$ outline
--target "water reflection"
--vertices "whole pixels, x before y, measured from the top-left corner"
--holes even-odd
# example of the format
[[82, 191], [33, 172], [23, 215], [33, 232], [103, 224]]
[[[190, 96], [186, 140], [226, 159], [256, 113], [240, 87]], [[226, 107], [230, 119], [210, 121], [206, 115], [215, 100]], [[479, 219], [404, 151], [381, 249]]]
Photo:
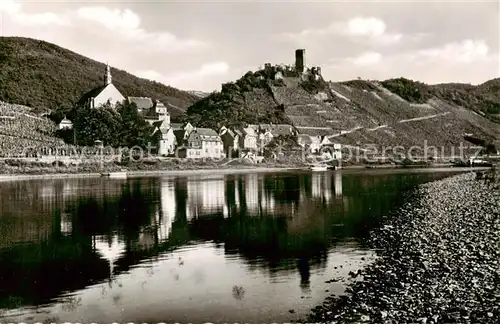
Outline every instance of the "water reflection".
[[[445, 174], [417, 174], [343, 175], [340, 171], [314, 174], [249, 174], [203, 177], [130, 179], [126, 180], [84, 179], [31, 181], [1, 184], [0, 193], [0, 309], [16, 309], [22, 306], [47, 304], [72, 291], [82, 291], [78, 305], [88, 305], [93, 285], [106, 284], [98, 289], [128, 289], [129, 296], [140, 296], [141, 303], [153, 313], [190, 314], [189, 318], [175, 317], [180, 321], [196, 321], [195, 309], [215, 297], [219, 304], [207, 304], [205, 310], [219, 316], [219, 310], [225, 310], [223, 320], [234, 321], [239, 316], [253, 316], [256, 321], [286, 319], [278, 313], [289, 308], [287, 296], [304, 294], [319, 299], [324, 298], [324, 276], [331, 276], [337, 265], [347, 259], [352, 261], [357, 257], [344, 249], [354, 240], [361, 244], [371, 228], [376, 225], [381, 215], [400, 202], [401, 191], [415, 184], [445, 176]], [[110, 295], [110, 305], [128, 304], [122, 292]], [[246, 304], [245, 308], [228, 311], [233, 300]], [[169, 307], [165, 306], [165, 291], [170, 292]], [[264, 316], [260, 307], [273, 305]], [[192, 285], [185, 282], [186, 276], [192, 279]], [[103, 316], [109, 309], [95, 313]], [[281, 289], [280, 297], [276, 297], [276, 289]], [[111, 284], [119, 278], [120, 286]], [[127, 319], [138, 314], [129, 312]], [[268, 296], [261, 296], [269, 289]], [[140, 271], [147, 268], [145, 275]]]
[[114, 235], [112, 236], [93, 236], [93, 249], [99, 254], [101, 258], [107, 261], [109, 265], [109, 280], [110, 286], [113, 279], [113, 270], [116, 262], [125, 251], [125, 246], [123, 242], [120, 242], [118, 235]]

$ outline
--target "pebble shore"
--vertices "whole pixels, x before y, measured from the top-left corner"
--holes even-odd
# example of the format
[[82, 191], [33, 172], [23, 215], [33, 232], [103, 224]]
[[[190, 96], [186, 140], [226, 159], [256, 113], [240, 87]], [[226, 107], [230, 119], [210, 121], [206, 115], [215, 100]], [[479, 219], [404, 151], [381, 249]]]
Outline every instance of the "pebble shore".
[[350, 274], [360, 280], [350, 283], [345, 296], [328, 298], [325, 304], [315, 309], [308, 321], [333, 323], [500, 323], [500, 194], [499, 183], [491, 184], [476, 180], [473, 172], [425, 184], [408, 193], [405, 205], [393, 214], [384, 219], [385, 225], [372, 233], [369, 244], [377, 251], [378, 259], [357, 274]]

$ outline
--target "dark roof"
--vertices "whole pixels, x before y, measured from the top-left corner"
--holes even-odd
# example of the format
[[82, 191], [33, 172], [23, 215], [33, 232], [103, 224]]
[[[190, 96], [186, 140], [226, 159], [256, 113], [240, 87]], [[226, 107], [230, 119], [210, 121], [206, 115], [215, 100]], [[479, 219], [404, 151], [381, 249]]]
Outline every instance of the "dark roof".
[[128, 97], [129, 104], [130, 103], [135, 103], [138, 109], [147, 109], [152, 108], [154, 104], [153, 103], [152, 99], [148, 97]]
[[305, 134], [313, 136], [320, 136], [333, 135], [334, 133], [333, 129], [329, 128], [320, 128], [310, 127], [312, 128], [306, 127], [297, 127], [299, 134]]
[[85, 105], [90, 98], [94, 98], [102, 92], [106, 87], [107, 86], [100, 86], [84, 94], [79, 100], [77, 104], [80, 105]]
[[160, 121], [153, 122], [153, 126], [156, 127], [163, 129], [167, 129], [171, 128], [171, 125], [165, 120], [158, 120]]
[[234, 134], [236, 133], [231, 130], [231, 129], [227, 129], [227, 134], [228, 134], [233, 137], [236, 137], [237, 135], [238, 134]]
[[170, 124], [173, 129], [176, 130], [182, 130], [184, 126], [184, 124], [182, 123], [172, 123]]
[[217, 132], [215, 130], [208, 128], [198, 128], [194, 131], [196, 132], [200, 135], [203, 136], [213, 136], [217, 137], [219, 136]]
[[144, 111], [143, 117], [146, 119], [156, 119], [156, 121], [159, 117], [159, 114], [154, 110], [156, 109], [150, 108], [152, 109], [147, 109], [145, 113]]
[[278, 124], [280, 125], [272, 125], [270, 132], [274, 135], [272, 136], [285, 135], [289, 135], [293, 131], [293, 127], [290, 125], [282, 124]]
[[179, 130], [175, 130], [173, 131], [176, 138], [178, 144], [180, 144], [182, 143], [184, 139], [185, 131], [181, 129]]

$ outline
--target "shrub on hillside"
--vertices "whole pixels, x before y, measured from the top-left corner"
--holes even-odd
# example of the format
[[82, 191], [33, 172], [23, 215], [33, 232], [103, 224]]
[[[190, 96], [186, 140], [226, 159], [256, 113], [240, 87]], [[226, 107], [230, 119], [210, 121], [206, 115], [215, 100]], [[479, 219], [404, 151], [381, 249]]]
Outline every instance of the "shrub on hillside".
[[256, 73], [248, 72], [242, 77], [236, 81], [223, 84], [220, 92], [214, 92], [208, 96], [200, 100], [188, 108], [188, 117], [183, 121], [188, 121], [199, 127], [206, 127], [214, 129], [218, 129], [223, 125], [227, 127], [236, 128], [243, 127], [246, 123], [253, 124], [264, 123], [289, 124], [290, 121], [284, 112], [284, 108], [277, 105], [274, 101], [272, 91], [268, 83], [271, 82], [269, 71], [257, 71]]
[[316, 94], [321, 91], [324, 91], [327, 87], [327, 86], [326, 82], [320, 79], [316, 80], [312, 79], [310, 80], [304, 81], [300, 83], [301, 87], [308, 92], [312, 94]]
[[428, 99], [432, 96], [432, 94], [429, 88], [426, 84], [403, 78], [396, 79], [392, 79], [386, 80], [381, 82], [382, 86], [387, 89], [393, 93], [410, 102], [415, 103], [426, 103]]

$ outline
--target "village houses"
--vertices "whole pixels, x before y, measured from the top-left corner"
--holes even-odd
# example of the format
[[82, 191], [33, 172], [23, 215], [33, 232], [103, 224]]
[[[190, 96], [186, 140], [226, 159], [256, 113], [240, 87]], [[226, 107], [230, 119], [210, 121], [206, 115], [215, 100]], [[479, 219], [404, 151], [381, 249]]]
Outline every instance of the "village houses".
[[312, 153], [318, 153], [320, 150], [321, 146], [321, 142], [322, 140], [320, 136], [314, 136], [306, 134], [302, 134], [298, 135], [298, 144], [304, 148], [306, 148]]
[[177, 152], [179, 158], [192, 158], [194, 159], [199, 158], [220, 158], [224, 157], [224, 153], [222, 141], [218, 133], [214, 130], [207, 128], [194, 128], [190, 133], [186, 141], [185, 145], [179, 148]]
[[239, 137], [240, 141], [239, 145], [243, 151], [251, 152], [253, 151], [257, 151], [258, 147], [258, 136], [254, 129], [251, 127], [245, 127], [241, 129], [241, 134], [243, 134]]
[[[104, 84], [87, 93], [80, 99], [79, 104], [87, 107], [96, 108], [106, 105], [113, 107], [118, 103], [128, 101], [136, 106], [137, 110], [154, 129], [152, 136], [157, 145], [156, 153], [161, 156], [173, 156], [177, 150], [178, 157], [193, 158], [201, 158], [242, 157], [248, 154], [262, 154], [265, 146], [272, 142], [274, 138], [281, 136], [297, 136], [299, 145], [308, 148], [311, 153], [317, 154], [323, 146], [332, 147], [333, 156], [341, 156], [340, 148], [330, 140], [328, 136], [315, 136], [307, 134], [299, 134], [296, 128], [291, 125], [283, 124], [247, 124], [246, 126], [233, 129], [222, 127], [218, 133], [214, 130], [206, 128], [196, 128], [189, 123], [171, 123], [170, 114], [165, 104], [158, 100], [155, 101], [148, 97], [126, 97], [113, 85], [110, 66], [106, 65], [104, 73]], [[60, 129], [72, 127], [71, 121], [64, 118], [58, 126]]]

